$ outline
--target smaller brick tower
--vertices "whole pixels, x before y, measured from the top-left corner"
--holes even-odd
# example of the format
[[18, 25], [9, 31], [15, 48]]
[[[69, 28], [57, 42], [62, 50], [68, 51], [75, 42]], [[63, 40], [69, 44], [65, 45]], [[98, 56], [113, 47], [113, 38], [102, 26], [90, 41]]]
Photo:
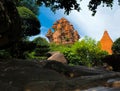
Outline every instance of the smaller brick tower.
[[102, 50], [106, 51], [110, 54], [112, 54], [112, 50], [111, 50], [113, 42], [109, 35], [107, 31], [105, 29], [105, 31], [100, 41], [101, 47]]

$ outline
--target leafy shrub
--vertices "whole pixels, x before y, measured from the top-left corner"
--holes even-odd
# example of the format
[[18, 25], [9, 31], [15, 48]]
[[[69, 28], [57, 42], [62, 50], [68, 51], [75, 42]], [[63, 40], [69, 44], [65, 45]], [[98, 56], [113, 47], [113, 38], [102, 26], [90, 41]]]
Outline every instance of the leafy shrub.
[[50, 50], [48, 41], [44, 38], [40, 37], [38, 37], [34, 39], [33, 42], [34, 43], [36, 44], [36, 47], [34, 51], [35, 52], [35, 56], [46, 56], [46, 53]]
[[27, 59], [33, 59], [46, 60], [47, 59], [46, 54], [50, 49], [49, 46], [49, 44], [46, 39], [41, 37], [38, 37], [36, 38], [32, 41], [35, 45], [36, 43], [36, 45], [35, 49], [31, 52], [26, 52], [26, 54], [25, 54]]
[[65, 57], [68, 61], [69, 64], [72, 65], [82, 65], [82, 63], [79, 56], [74, 53], [73, 52], [70, 48], [66, 48], [63, 52], [63, 53]]
[[50, 46], [50, 51], [58, 51], [62, 53], [66, 50], [66, 49], [71, 48], [72, 45], [70, 44], [62, 45], [64, 44], [58, 44], [60, 45], [53, 43], [51, 43]]
[[85, 37], [84, 39], [80, 41], [75, 43], [72, 47], [71, 50], [72, 48], [73, 53], [75, 53], [78, 57], [79, 55], [79, 58], [82, 63], [83, 64], [87, 66], [89, 66], [100, 65], [101, 63], [101, 58], [102, 58], [107, 55], [107, 52], [101, 50], [99, 42], [97, 42], [94, 40], [88, 37]]
[[94, 40], [88, 37], [86, 37], [82, 40], [77, 42], [72, 45], [59, 45], [51, 44], [53, 45], [49, 48], [52, 48], [52, 51], [59, 51], [63, 53], [65, 57], [68, 61], [69, 64], [72, 65], [84, 65], [89, 67], [97, 65], [101, 65], [102, 64], [101, 59], [107, 55], [108, 55], [108, 53], [104, 51], [101, 50], [99, 42], [97, 42]]

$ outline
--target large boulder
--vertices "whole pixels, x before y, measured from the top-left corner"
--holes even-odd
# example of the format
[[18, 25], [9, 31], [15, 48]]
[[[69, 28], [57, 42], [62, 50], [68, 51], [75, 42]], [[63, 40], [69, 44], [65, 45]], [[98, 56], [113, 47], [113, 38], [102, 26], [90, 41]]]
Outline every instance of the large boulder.
[[[46, 69], [42, 68], [42, 67], [37, 61], [31, 60], [17, 60], [19, 59], [6, 60], [0, 59], [0, 91], [24, 91], [22, 90], [26, 84], [37, 81], [55, 81], [64, 80], [66, 79], [64, 75], [60, 74], [59, 73], [55, 71], [50, 69]], [[14, 89], [19, 89], [17, 90], [12, 90]], [[1, 87], [2, 85], [2, 89]]]
[[7, 45], [11, 44], [17, 40], [18, 40], [18, 39], [20, 36], [20, 25], [21, 27], [19, 15], [17, 10], [16, 7], [12, 1], [13, 0], [0, 0], [0, 49], [7, 46]]
[[67, 80], [57, 81], [48, 81], [40, 82], [42, 81], [34, 82], [30, 83], [25, 86], [25, 90], [23, 91], [41, 91], [42, 88], [42, 91], [120, 91], [120, 88], [115, 87], [115, 88], [110, 87], [106, 86], [107, 82], [107, 80], [117, 77], [120, 77], [120, 73], [108, 73], [106, 74], [97, 75], [91, 76], [87, 76], [75, 78]]
[[50, 52], [48, 53], [52, 55], [46, 60], [54, 60], [62, 63], [67, 64], [67, 61], [62, 53], [58, 52]]

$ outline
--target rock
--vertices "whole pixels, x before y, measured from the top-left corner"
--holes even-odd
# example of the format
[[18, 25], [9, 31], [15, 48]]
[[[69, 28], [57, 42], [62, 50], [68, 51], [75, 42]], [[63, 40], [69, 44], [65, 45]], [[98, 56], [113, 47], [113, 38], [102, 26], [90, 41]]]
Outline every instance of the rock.
[[[32, 82], [39, 81], [55, 81], [64, 80], [66, 79], [64, 75], [60, 74], [59, 73], [55, 71], [50, 69], [46, 69], [42, 68], [42, 66], [38, 64], [38, 62], [37, 61], [23, 60], [14, 59], [12, 60], [0, 60], [0, 81], [1, 83], [5, 83], [6, 85], [4, 86], [8, 86], [16, 88], [24, 88], [25, 85]], [[4, 91], [5, 90], [0, 90], [0, 91]], [[22, 90], [17, 90], [20, 91], [24, 91]], [[11, 90], [9, 91], [13, 91], [15, 90]], [[7, 89], [6, 91], [8, 91]]]
[[[120, 73], [118, 72], [101, 72], [97, 74], [95, 72], [99, 70], [90, 69], [83, 67], [78, 67], [70, 68], [67, 64], [63, 64], [59, 62], [55, 61], [48, 61], [44, 67], [40, 65], [38, 61], [34, 60], [21, 60], [16, 59], [6, 60], [0, 59], [0, 91], [42, 91], [80, 91], [86, 89], [93, 88], [91, 87], [105, 86], [106, 82], [110, 79], [120, 78]], [[81, 73], [81, 75], [81, 76], [73, 78], [68, 78], [63, 75], [62, 72], [68, 73], [72, 71], [70, 70], [73, 69], [72, 72], [76, 72]], [[118, 91], [114, 89], [109, 91]], [[83, 77], [82, 75], [83, 73], [85, 73]], [[92, 73], [92, 75], [89, 74]], [[116, 89], [118, 89], [117, 87]], [[50, 68], [51, 67], [53, 68]], [[94, 73], [96, 74], [93, 74]], [[118, 82], [118, 79], [117, 80]]]
[[90, 68], [83, 66], [70, 66], [66, 64], [60, 63], [62, 62], [52, 61], [43, 61], [39, 63], [43, 65], [43, 68], [45, 68], [57, 71], [58, 72], [61, 74], [63, 74], [67, 77], [74, 78], [82, 76], [89, 76], [87, 75], [91, 76], [103, 74], [112, 72], [110, 71], [108, 71], [104, 69], [105, 70], [101, 69]]
[[63, 18], [59, 19], [61, 20], [56, 21], [52, 27], [53, 30], [54, 28], [54, 32], [53, 33], [51, 29], [49, 29], [47, 34], [46, 35], [46, 36], [49, 40], [51, 43], [62, 44], [72, 44], [77, 41], [78, 41], [80, 37], [77, 31], [77, 30], [74, 29], [73, 25], [71, 25], [69, 21], [67, 19]]
[[120, 88], [120, 78], [116, 79], [118, 78], [114, 79], [111, 79], [107, 81], [109, 87], [118, 88]]
[[84, 90], [79, 90], [82, 91], [120, 91], [120, 89], [116, 88], [103, 87], [95, 87], [93, 88], [92, 88]]
[[104, 85], [107, 79], [111, 78], [115, 78], [115, 76], [120, 76], [120, 74], [114, 73], [111, 74], [110, 72], [107, 76], [107, 74], [93, 76], [83, 77], [85, 78], [80, 77], [67, 80], [55, 81], [43, 81], [45, 82], [41, 81], [43, 82], [40, 81], [32, 83], [27, 84], [25, 87], [25, 91], [41, 91], [42, 88], [42, 91], [120, 91], [120, 88], [116, 88], [104, 87]]
[[54, 60], [62, 63], [67, 64], [67, 61], [62, 53], [58, 52], [55, 52], [50, 54], [52, 55], [46, 60]]

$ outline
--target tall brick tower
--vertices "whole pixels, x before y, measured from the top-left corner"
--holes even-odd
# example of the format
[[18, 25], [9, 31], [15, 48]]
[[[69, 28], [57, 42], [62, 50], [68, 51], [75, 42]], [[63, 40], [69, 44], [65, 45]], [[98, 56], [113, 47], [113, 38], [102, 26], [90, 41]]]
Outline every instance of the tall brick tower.
[[[58, 20], [53, 24], [52, 29], [49, 29], [46, 35], [47, 38], [49, 39], [50, 43], [63, 44], [72, 44], [77, 41], [78, 41], [80, 37], [77, 31], [78, 30], [75, 30], [73, 26], [68, 20], [63, 17], [64, 18], [62, 18], [59, 20]], [[55, 31], [52, 31], [53, 30]]]
[[111, 50], [113, 42], [109, 35], [107, 31], [105, 30], [103, 35], [100, 41], [101, 47], [102, 50], [106, 51], [110, 54], [112, 54], [112, 50]]

